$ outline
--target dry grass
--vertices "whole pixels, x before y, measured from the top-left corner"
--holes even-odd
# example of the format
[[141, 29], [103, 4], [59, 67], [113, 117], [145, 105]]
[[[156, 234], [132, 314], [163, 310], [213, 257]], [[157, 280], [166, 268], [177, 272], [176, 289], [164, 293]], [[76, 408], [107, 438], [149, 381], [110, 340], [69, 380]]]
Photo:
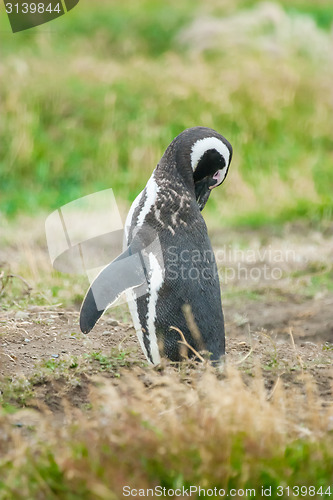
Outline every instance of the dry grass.
[[304, 378], [305, 395], [300, 392], [287, 393], [279, 382], [270, 393], [266, 392], [259, 366], [250, 386], [245, 386], [239, 371], [229, 365], [224, 375], [218, 374], [211, 368], [202, 364], [194, 368], [185, 363], [177, 370], [168, 365], [159, 369], [134, 369], [122, 371], [120, 384], [97, 376], [89, 381], [91, 409], [88, 413], [72, 407], [69, 401], [63, 401], [64, 415], [53, 415], [47, 408], [39, 405], [39, 412], [23, 410], [13, 415], [1, 415], [0, 449], [1, 453], [0, 472], [6, 479], [0, 498], [93, 498], [100, 499], [122, 498], [122, 487], [127, 484], [134, 488], [146, 488], [163, 485], [169, 488], [199, 484], [203, 487], [236, 488], [252, 487], [257, 489], [261, 485], [287, 484], [320, 485], [323, 477], [327, 481], [332, 448], [333, 406], [323, 406], [316, 393], [314, 382], [308, 377]]

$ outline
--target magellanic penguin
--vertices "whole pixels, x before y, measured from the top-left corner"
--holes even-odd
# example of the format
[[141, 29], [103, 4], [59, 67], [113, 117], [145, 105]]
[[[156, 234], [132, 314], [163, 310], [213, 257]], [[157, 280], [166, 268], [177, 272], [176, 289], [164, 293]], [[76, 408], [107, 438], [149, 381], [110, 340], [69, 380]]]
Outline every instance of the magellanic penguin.
[[[211, 360], [216, 363], [225, 352], [225, 338], [219, 279], [215, 259], [204, 220], [201, 214], [212, 190], [225, 180], [232, 157], [232, 148], [229, 142], [212, 128], [194, 127], [184, 131], [171, 142], [143, 190], [133, 202], [125, 223], [125, 250], [121, 255], [102, 270], [89, 289], [83, 302], [80, 314], [80, 326], [83, 333], [88, 333], [105, 310], [125, 291], [133, 321], [140, 344], [147, 359], [154, 364], [159, 364], [162, 355], [173, 361], [179, 361], [182, 357], [180, 346], [181, 336], [178, 330], [182, 332], [188, 344], [198, 352], [203, 349], [209, 351]], [[200, 336], [194, 335], [184, 315], [184, 305], [189, 305]]]

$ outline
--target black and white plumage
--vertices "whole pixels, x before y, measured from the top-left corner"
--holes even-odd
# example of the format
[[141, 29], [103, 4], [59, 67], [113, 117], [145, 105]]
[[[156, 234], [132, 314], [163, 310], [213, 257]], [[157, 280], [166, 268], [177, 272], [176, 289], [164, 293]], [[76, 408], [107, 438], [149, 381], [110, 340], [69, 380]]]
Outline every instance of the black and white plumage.
[[[188, 343], [197, 351], [204, 349], [211, 353], [211, 360], [216, 361], [225, 353], [224, 324], [218, 275], [214, 256], [204, 220], [201, 213], [213, 188], [221, 184], [226, 177], [232, 156], [232, 147], [226, 139], [214, 130], [203, 127], [194, 127], [184, 131], [171, 142], [143, 190], [133, 202], [125, 223], [125, 251], [100, 273], [88, 291], [81, 308], [80, 325], [82, 332], [88, 333], [107, 307], [112, 304], [122, 292], [126, 291], [129, 307], [141, 347], [148, 360], [157, 365], [163, 355], [174, 361], [180, 361], [180, 333], [170, 327], [176, 327], [182, 331]], [[184, 304], [189, 304], [196, 324], [201, 334], [201, 341], [192, 334], [184, 315]]]

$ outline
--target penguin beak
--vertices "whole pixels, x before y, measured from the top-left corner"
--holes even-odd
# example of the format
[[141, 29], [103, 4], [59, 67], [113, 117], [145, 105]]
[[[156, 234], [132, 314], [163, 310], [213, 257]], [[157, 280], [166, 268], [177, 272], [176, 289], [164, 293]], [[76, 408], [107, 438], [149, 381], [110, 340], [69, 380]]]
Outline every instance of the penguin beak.
[[223, 171], [219, 170], [213, 175], [212, 181], [211, 179], [212, 183], [210, 183], [209, 188], [210, 190], [216, 187], [222, 183], [224, 179], [223, 175], [222, 177], [222, 172]]
[[207, 202], [210, 195], [212, 189], [218, 186], [223, 182], [224, 178], [220, 169], [212, 176], [214, 177], [207, 176], [200, 180], [195, 183], [195, 192], [196, 200], [198, 204], [201, 212]]
[[[199, 181], [195, 182], [195, 194], [196, 200], [199, 206], [200, 211], [202, 211], [204, 207], [207, 202], [211, 192], [211, 188], [210, 185], [212, 182], [212, 178], [207, 176]], [[214, 183], [215, 185], [215, 180]]]

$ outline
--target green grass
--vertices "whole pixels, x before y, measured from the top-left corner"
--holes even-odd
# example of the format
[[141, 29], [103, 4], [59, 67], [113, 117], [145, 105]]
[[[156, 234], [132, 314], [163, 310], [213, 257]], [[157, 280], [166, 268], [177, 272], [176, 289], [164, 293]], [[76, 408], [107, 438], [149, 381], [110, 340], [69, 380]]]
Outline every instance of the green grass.
[[[15, 374], [0, 379], [0, 408], [6, 413], [14, 413], [21, 408], [30, 407], [35, 407], [36, 401], [39, 397], [38, 392], [39, 387], [50, 388], [44, 397], [46, 403], [50, 403], [51, 398], [56, 398], [60, 399], [59, 392], [59, 388], [62, 384], [66, 389], [63, 394], [86, 385], [87, 377], [98, 374], [105, 374], [109, 377], [119, 378], [119, 371], [125, 368], [133, 368], [136, 366], [144, 366], [144, 363], [137, 361], [130, 356], [131, 352], [112, 348], [108, 354], [95, 351], [90, 352], [83, 356], [64, 356], [60, 359], [56, 358], [52, 358], [37, 362], [31, 374], [27, 375], [21, 374]], [[87, 403], [82, 401], [81, 405], [83, 409]], [[59, 387], [55, 387], [58, 383]]]
[[107, 356], [99, 351], [90, 353], [85, 356], [88, 362], [98, 366], [101, 371], [106, 371], [113, 374], [114, 377], [119, 377], [118, 369], [122, 367], [130, 366], [130, 362], [128, 362], [127, 358], [129, 353], [125, 351], [120, 351], [114, 348]]
[[295, 15], [300, 13], [312, 17], [320, 27], [326, 30], [329, 30], [332, 24], [333, 14], [333, 5], [326, 2], [316, 2], [303, 1], [292, 3], [284, 1], [284, 5], [287, 12]]
[[[282, 58], [275, 59], [270, 52], [254, 50], [250, 43], [246, 48], [231, 44], [226, 50], [222, 47], [194, 56], [191, 49], [178, 43], [178, 34], [206, 9], [209, 14], [234, 15], [255, 3], [239, 2], [227, 9], [187, 1], [164, 4], [144, 0], [127, 4], [97, 2], [94, 8], [81, 4], [69, 14], [44, 27], [13, 35], [9, 32], [7, 19], [2, 15], [0, 97], [4, 119], [0, 124], [0, 182], [2, 189], [0, 210], [8, 216], [50, 210], [79, 197], [112, 186], [117, 199], [129, 204], [143, 187], [168, 143], [185, 128], [201, 124], [215, 128], [227, 137], [234, 146], [234, 157], [227, 182], [208, 204], [207, 213], [216, 215], [217, 223], [257, 225], [303, 219], [317, 223], [324, 219], [332, 219], [332, 200], [333, 174], [331, 166], [332, 142], [330, 116], [332, 109], [330, 90], [332, 75], [324, 50], [320, 60], [315, 53], [298, 51], [290, 46]], [[317, 30], [328, 43], [328, 28], [333, 18], [331, 3], [323, 2], [312, 6], [295, 0], [284, 4], [290, 16], [307, 15], [317, 22]]]

